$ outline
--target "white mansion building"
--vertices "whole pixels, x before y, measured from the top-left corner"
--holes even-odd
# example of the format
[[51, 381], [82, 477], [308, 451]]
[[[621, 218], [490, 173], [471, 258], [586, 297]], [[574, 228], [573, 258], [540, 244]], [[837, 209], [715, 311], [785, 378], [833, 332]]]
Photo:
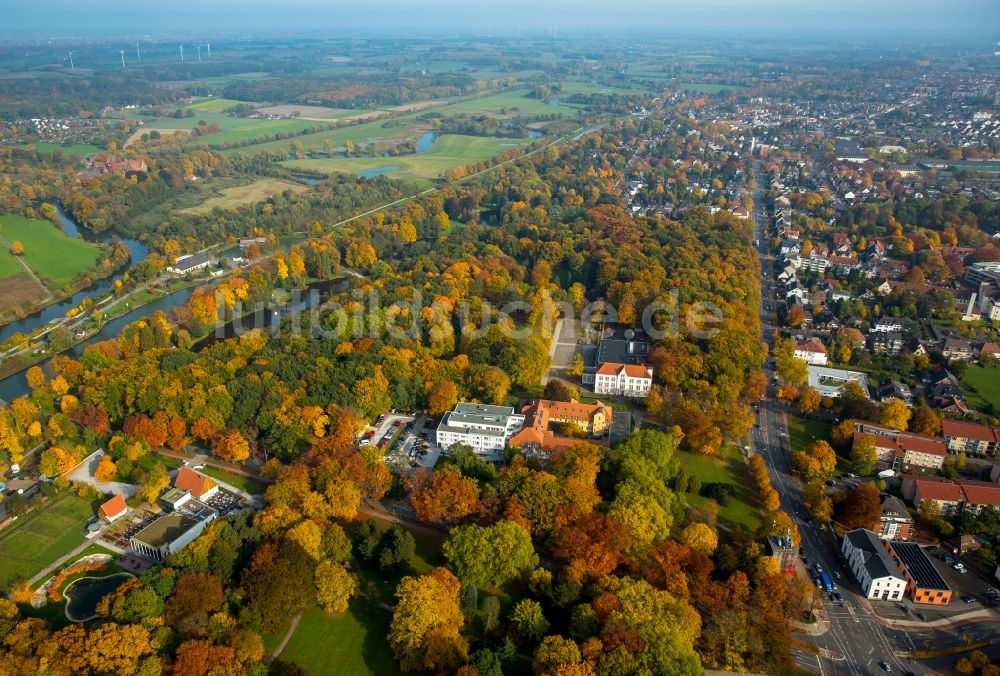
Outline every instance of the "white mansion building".
[[594, 376], [594, 393], [600, 395], [607, 395], [637, 398], [645, 398], [648, 394], [652, 383], [653, 369], [643, 365], [635, 365], [616, 363], [603, 363], [597, 369]]

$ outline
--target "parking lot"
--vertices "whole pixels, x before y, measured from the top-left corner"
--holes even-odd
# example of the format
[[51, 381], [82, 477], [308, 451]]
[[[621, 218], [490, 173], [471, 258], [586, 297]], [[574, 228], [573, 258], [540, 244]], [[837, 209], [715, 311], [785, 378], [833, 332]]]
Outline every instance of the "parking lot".
[[440, 454], [440, 449], [434, 443], [434, 432], [438, 422], [422, 414], [393, 414], [379, 417], [363, 435], [361, 445], [373, 444], [383, 450], [386, 463], [392, 471], [399, 473], [414, 470], [421, 467], [429, 469], [433, 468]]

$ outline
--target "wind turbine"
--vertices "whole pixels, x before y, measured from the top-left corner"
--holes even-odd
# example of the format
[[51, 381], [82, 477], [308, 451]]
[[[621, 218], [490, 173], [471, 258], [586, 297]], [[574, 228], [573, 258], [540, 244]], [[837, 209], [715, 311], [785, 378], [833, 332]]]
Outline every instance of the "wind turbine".
[[182, 63], [184, 60], [184, 52], [183, 45], [181, 45], [179, 46], [180, 54], [180, 59]]
[[210, 61], [211, 57], [211, 48], [210, 43], [206, 43], [207, 47], [207, 57]]
[[141, 61], [141, 54], [138, 40], [135, 44], [137, 57], [137, 60]]
[[70, 49], [69, 54], [69, 58], [71, 66], [71, 70], [75, 72], [75, 68], [73, 60], [73, 53]]
[[198, 58], [198, 62], [200, 63], [202, 62], [201, 55], [201, 46], [199, 45], [197, 46]]
[[120, 52], [122, 67], [122, 69], [125, 69], [124, 50], [125, 49], [121, 49]]

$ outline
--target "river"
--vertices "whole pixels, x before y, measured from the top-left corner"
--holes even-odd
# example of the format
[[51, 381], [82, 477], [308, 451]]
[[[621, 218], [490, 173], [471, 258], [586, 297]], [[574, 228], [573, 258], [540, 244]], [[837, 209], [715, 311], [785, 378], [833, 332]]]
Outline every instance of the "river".
[[[87, 347], [101, 341], [115, 338], [128, 324], [153, 314], [158, 311], [162, 311], [168, 315], [171, 309], [188, 301], [194, 291], [205, 283], [209, 283], [217, 280], [207, 280], [201, 284], [178, 290], [111, 320], [104, 324], [98, 332], [77, 344], [64, 353], [78, 359]], [[31, 393], [23, 370], [0, 380], [0, 399], [9, 402], [16, 398]], [[280, 239], [282, 245], [291, 246], [307, 239], [303, 234]], [[286, 311], [276, 314], [268, 313], [265, 325], [270, 326], [275, 319], [280, 319]], [[237, 244], [221, 252], [222, 256], [233, 255], [239, 248]], [[235, 333], [231, 322], [225, 326], [225, 335], [229, 336]], [[322, 282], [315, 285], [316, 289], [325, 289], [331, 282]], [[52, 359], [47, 359], [37, 364], [43, 368], [47, 366]], [[250, 318], [245, 323], [249, 326]]]
[[[16, 333], [28, 334], [56, 319], [62, 319], [68, 310], [78, 305], [86, 298], [99, 299], [107, 295], [118, 275], [97, 280], [90, 286], [77, 292], [70, 297], [47, 306], [33, 314], [0, 327], [0, 344]], [[114, 236], [110, 233], [99, 236], [84, 234], [74, 221], [70, 218], [58, 204], [52, 204], [56, 209], [57, 218], [63, 231], [72, 238], [84, 238], [90, 241], [107, 244], [114, 240]], [[144, 259], [148, 253], [148, 247], [138, 240], [127, 238], [118, 238], [130, 251], [130, 269]], [[7, 399], [1, 395], [0, 398]]]

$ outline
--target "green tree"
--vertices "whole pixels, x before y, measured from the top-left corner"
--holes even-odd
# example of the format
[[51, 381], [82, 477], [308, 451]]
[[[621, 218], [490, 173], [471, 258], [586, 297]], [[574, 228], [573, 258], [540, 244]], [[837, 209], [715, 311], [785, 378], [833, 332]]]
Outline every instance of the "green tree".
[[442, 547], [442, 551], [450, 566], [465, 583], [470, 583], [480, 587], [502, 588], [510, 583], [525, 577], [537, 566], [538, 562], [529, 533], [520, 526], [510, 521], [501, 520], [491, 526], [485, 527], [474, 525], [464, 526], [453, 529]]
[[531, 599], [522, 599], [513, 608], [510, 617], [511, 624], [522, 637], [529, 641], [537, 641], [543, 637], [549, 626], [549, 621], [545, 618], [541, 604]]

